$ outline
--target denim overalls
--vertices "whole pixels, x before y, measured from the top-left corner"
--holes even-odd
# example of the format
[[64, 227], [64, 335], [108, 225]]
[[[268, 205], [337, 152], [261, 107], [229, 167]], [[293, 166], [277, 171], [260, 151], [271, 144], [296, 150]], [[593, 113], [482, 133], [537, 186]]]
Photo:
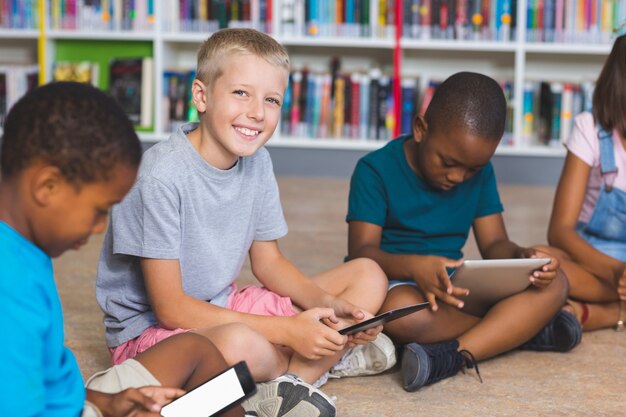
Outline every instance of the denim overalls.
[[581, 236], [591, 244], [594, 248], [607, 255], [620, 260], [626, 263], [626, 192], [613, 187], [618, 170], [615, 161], [615, 154], [612, 137], [612, 133], [607, 131], [600, 127], [598, 133], [600, 152], [600, 163], [603, 186], [601, 190], [594, 210], [588, 223], [578, 223], [577, 229]]

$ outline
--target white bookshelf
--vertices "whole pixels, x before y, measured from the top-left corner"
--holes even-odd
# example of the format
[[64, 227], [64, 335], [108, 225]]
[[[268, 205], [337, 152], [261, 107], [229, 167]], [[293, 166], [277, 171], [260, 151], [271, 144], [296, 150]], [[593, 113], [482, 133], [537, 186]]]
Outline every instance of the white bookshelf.
[[[562, 149], [527, 143], [521, 140], [523, 84], [527, 80], [550, 79], [557, 81], [582, 81], [595, 79], [610, 49], [611, 44], [562, 43], [554, 44], [526, 42], [525, 25], [527, 0], [518, 0], [517, 39], [510, 41], [473, 41], [402, 39], [402, 74], [406, 76], [418, 75], [422, 84], [431, 78], [443, 79], [453, 73], [464, 70], [484, 72], [498, 80], [514, 82], [514, 130], [515, 146], [499, 146], [497, 153], [501, 155], [519, 156], [559, 156], [564, 154]], [[170, 133], [165, 131], [161, 96], [163, 72], [169, 68], [194, 68], [196, 64], [196, 50], [211, 33], [188, 33], [165, 31], [164, 18], [168, 0], [155, 0], [155, 28], [144, 31], [74, 31], [45, 29], [44, 51], [46, 72], [49, 81], [55, 53], [55, 43], [60, 40], [125, 41], [147, 41], [152, 43], [155, 79], [154, 132], [140, 134], [144, 141], [157, 141], [167, 138]], [[275, 38], [287, 47], [294, 67], [306, 65], [313, 70], [326, 67], [330, 55], [340, 56], [344, 70], [367, 70], [374, 66], [391, 69], [394, 44], [393, 38], [326, 37], [284, 36], [277, 18], [280, 14], [281, 0], [273, 0], [273, 31]], [[384, 141], [344, 139], [317, 139], [282, 137], [277, 129], [275, 136], [268, 142], [269, 146], [309, 149], [374, 150], [384, 145]], [[16, 60], [37, 62], [37, 45], [40, 34], [37, 30], [0, 30], [0, 64], [10, 56]]]

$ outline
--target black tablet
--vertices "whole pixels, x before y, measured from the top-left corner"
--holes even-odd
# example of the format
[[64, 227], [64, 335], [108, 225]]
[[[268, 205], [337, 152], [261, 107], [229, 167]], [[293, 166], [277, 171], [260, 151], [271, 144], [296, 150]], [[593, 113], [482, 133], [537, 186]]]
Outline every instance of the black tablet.
[[339, 330], [339, 333], [343, 335], [351, 335], [371, 328], [402, 317], [426, 308], [431, 304], [427, 302], [407, 306], [388, 311], [371, 318]]

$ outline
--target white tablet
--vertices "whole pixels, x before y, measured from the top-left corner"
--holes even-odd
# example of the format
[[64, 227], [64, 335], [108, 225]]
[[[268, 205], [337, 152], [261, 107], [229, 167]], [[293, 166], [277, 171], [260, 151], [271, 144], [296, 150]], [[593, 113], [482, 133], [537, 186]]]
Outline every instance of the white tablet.
[[505, 298], [525, 290], [530, 284], [530, 277], [534, 271], [549, 263], [551, 258], [526, 258], [522, 259], [471, 260], [465, 261], [462, 266], [456, 269], [451, 276], [452, 285], [468, 289], [471, 293], [467, 296], [458, 297], [464, 301], [463, 311], [476, 316], [482, 316], [495, 304]]

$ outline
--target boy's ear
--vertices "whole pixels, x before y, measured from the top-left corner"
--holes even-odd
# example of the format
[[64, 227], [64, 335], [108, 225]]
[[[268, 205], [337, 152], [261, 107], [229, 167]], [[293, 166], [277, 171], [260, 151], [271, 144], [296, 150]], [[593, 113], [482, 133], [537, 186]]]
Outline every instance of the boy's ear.
[[44, 207], [50, 204], [52, 198], [60, 191], [60, 187], [64, 181], [64, 180], [59, 168], [52, 166], [44, 166], [37, 169], [31, 178], [30, 184], [31, 188], [31, 194], [33, 199], [38, 206]]
[[201, 81], [196, 78], [193, 82], [192, 87], [192, 99], [196, 108], [199, 113], [205, 113], [207, 106], [208, 89], [206, 85]]
[[423, 116], [418, 114], [415, 117], [413, 121], [413, 139], [419, 144], [424, 138], [426, 134], [427, 130], [427, 124]]

